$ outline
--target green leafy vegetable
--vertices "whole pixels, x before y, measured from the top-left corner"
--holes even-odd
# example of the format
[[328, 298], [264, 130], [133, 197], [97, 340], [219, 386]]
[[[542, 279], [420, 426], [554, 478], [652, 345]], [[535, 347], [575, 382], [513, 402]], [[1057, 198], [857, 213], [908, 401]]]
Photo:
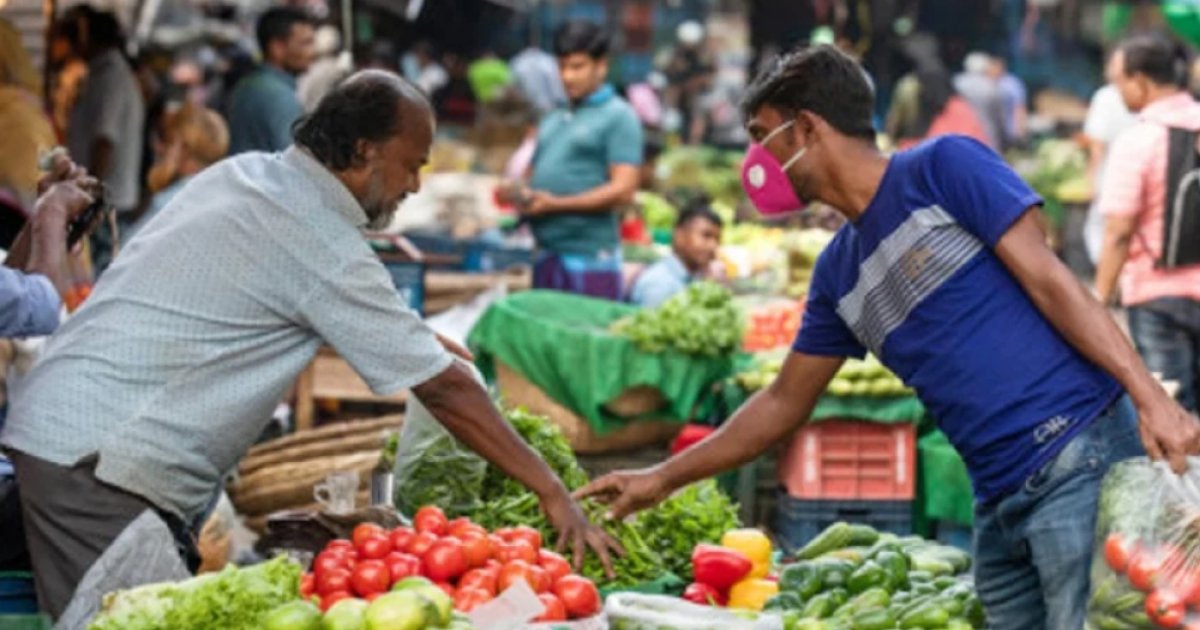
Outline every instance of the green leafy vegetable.
[[301, 567], [283, 556], [271, 561], [242, 569], [231, 566], [218, 573], [199, 576], [179, 583], [154, 584], [109, 594], [105, 598], [101, 611], [88, 626], [89, 630], [171, 630], [183, 628], [220, 628], [228, 630], [256, 630], [260, 628], [263, 616], [280, 604], [297, 599]]
[[744, 318], [734, 303], [732, 294], [725, 288], [709, 282], [699, 282], [691, 285], [684, 291], [672, 297], [657, 308], [644, 310], [613, 324], [612, 331], [631, 340], [636, 347], [643, 352], [660, 353], [670, 349], [686, 354], [716, 357], [730, 354], [740, 347], [744, 334]]
[[665, 568], [688, 581], [692, 578], [691, 553], [696, 545], [703, 542], [714, 543], [720, 540], [724, 533], [740, 526], [736, 505], [719, 488], [714, 480], [710, 479], [689, 486], [671, 496], [656, 507], [639, 513], [636, 520], [636, 528], [641, 532], [648, 545], [661, 556]]

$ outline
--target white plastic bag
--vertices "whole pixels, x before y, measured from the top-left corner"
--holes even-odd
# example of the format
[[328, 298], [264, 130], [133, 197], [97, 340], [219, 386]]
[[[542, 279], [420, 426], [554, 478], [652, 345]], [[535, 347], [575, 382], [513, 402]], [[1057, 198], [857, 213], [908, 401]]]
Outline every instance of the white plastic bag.
[[784, 626], [781, 617], [768, 613], [752, 613], [744, 611], [734, 611], [695, 604], [675, 597], [632, 593], [616, 593], [608, 597], [604, 608], [611, 630], [782, 630]]

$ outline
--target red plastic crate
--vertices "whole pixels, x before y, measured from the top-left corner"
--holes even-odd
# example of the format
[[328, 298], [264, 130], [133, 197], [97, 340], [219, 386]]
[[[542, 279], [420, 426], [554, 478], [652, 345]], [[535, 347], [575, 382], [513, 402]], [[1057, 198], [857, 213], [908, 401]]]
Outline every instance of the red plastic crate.
[[909, 500], [913, 498], [915, 489], [916, 427], [910, 424], [885, 424], [848, 420], [830, 420], [808, 426], [798, 432], [779, 466], [780, 480], [790, 496], [805, 499]]

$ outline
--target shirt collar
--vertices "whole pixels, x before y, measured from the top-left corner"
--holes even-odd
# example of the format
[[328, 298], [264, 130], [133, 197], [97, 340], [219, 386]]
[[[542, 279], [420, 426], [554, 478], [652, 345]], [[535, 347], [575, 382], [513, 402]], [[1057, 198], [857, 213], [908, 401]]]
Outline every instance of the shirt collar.
[[692, 275], [677, 254], [673, 252], [670, 256], [664, 259], [664, 264], [674, 277], [687, 281], [692, 279]]
[[293, 144], [285, 150], [282, 159], [308, 176], [309, 181], [315, 185], [326, 203], [334, 207], [358, 229], [367, 225], [369, 220], [360, 203], [334, 174], [305, 150]]
[[263, 63], [261, 67], [263, 72], [285, 83], [290, 87], [295, 88], [297, 84], [297, 77], [270, 63]]
[[1181, 91], [1180, 93], [1166, 98], [1161, 99], [1147, 106], [1138, 114], [1140, 119], [1152, 121], [1166, 116], [1170, 116], [1172, 113], [1181, 109], [1192, 107], [1196, 103], [1193, 98], [1187, 91]]
[[591, 94], [583, 99], [580, 104], [582, 106], [595, 106], [602, 105], [616, 96], [615, 88], [611, 84], [605, 83]]

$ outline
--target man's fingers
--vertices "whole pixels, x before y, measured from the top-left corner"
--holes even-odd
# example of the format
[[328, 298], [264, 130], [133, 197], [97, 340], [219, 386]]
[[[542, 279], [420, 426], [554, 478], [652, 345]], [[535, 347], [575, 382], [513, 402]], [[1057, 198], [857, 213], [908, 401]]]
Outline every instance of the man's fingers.
[[601, 533], [604, 539], [605, 544], [619, 556], [623, 557], [627, 555], [627, 551], [620, 542], [606, 531], [601, 530]]
[[575, 571], [582, 570], [585, 557], [585, 547], [586, 533], [578, 533], [572, 537], [573, 555], [573, 566]]
[[623, 493], [612, 503], [609, 512], [613, 520], [620, 521], [638, 509], [634, 497], [627, 493]]
[[607, 577], [611, 579], [615, 578], [615, 573], [612, 566], [612, 562], [605, 539], [606, 535], [600, 528], [593, 528], [588, 537], [588, 543], [594, 552], [598, 555]]
[[579, 500], [590, 497], [594, 497], [604, 500], [604, 496], [600, 496], [619, 492], [621, 484], [620, 478], [613, 475], [607, 475], [590, 482], [581, 488], [575, 491], [572, 495], [574, 499]]
[[475, 358], [473, 354], [463, 346], [452, 340], [438, 333], [437, 337], [439, 341], [447, 351], [469, 362], [474, 362]]
[[563, 554], [567, 546], [571, 539], [572, 538], [563, 532], [559, 532], [555, 546], [555, 551], [560, 554]]

